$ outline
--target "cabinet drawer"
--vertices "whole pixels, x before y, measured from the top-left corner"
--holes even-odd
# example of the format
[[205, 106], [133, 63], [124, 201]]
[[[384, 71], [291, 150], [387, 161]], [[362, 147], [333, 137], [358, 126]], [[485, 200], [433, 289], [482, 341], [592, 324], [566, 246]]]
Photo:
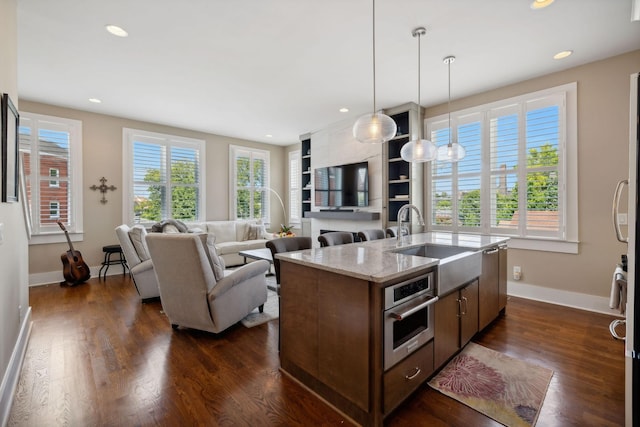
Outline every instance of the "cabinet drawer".
[[392, 368], [383, 376], [383, 413], [387, 414], [397, 406], [411, 393], [427, 379], [434, 372], [433, 353], [433, 340], [419, 349]]

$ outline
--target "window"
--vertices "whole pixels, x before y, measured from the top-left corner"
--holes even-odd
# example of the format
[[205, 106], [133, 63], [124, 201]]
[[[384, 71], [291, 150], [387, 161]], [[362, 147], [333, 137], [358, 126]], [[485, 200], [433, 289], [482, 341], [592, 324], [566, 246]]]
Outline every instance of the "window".
[[[446, 115], [426, 120], [427, 134], [437, 146], [449, 142], [449, 132], [466, 150], [466, 157], [457, 163], [443, 162], [432, 162], [429, 177], [430, 186], [429, 217], [431, 229], [504, 235], [519, 239], [577, 243], [577, 174], [576, 83], [458, 112], [451, 112], [451, 129]], [[554, 249], [548, 244], [546, 249], [572, 253], [578, 247], [571, 245]], [[545, 245], [529, 244], [534, 249], [542, 249]], [[528, 245], [516, 242], [514, 247], [524, 247]]]
[[129, 224], [136, 223], [149, 224], [170, 218], [191, 221], [204, 218], [205, 170], [204, 164], [205, 152], [205, 141], [125, 128], [123, 132], [123, 150], [125, 191], [123, 191], [123, 220]]
[[50, 219], [56, 219], [60, 218], [60, 203], [57, 201], [51, 201], [49, 204], [49, 211]]
[[232, 199], [230, 205], [230, 219], [260, 219], [266, 224], [270, 224], [270, 194], [271, 190], [269, 186], [270, 171], [269, 166], [269, 152], [267, 151], [231, 145], [230, 150], [230, 178]]
[[55, 221], [61, 220], [73, 240], [77, 241], [82, 239], [83, 224], [82, 209], [82, 122], [75, 120], [22, 112], [19, 130], [21, 158], [23, 165], [32, 230], [31, 244], [60, 242], [66, 239]]
[[[59, 169], [55, 168], [50, 168], [49, 171], [49, 176], [52, 177], [59, 177], [60, 173]], [[55, 179], [49, 181], [49, 186], [52, 187], [58, 187], [61, 185], [60, 184], [59, 180]]]
[[301, 152], [297, 150], [289, 152], [289, 225], [299, 225], [301, 222], [301, 217], [300, 213], [301, 209], [301, 190], [300, 186], [301, 180]]

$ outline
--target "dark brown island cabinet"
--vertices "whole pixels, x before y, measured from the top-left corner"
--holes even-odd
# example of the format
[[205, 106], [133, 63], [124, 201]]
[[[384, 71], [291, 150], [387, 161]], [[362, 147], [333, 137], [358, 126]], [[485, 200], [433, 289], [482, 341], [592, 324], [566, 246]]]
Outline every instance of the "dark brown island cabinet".
[[[281, 370], [298, 381], [325, 400], [357, 424], [365, 426], [382, 426], [385, 418], [461, 349], [477, 332], [485, 327], [501, 313], [506, 303], [506, 246], [483, 247], [483, 260], [482, 275], [439, 297], [428, 309], [411, 313], [411, 307], [404, 313], [392, 315], [407, 317], [407, 324], [424, 322], [423, 316], [429, 316], [428, 323], [434, 338], [408, 349], [405, 355], [391, 365], [385, 360], [389, 346], [389, 310], [385, 310], [385, 302], [391, 289], [396, 293], [411, 290], [427, 279], [437, 281], [437, 264], [410, 269], [408, 273], [388, 280], [378, 278], [374, 281], [314, 264], [283, 257], [280, 263], [281, 272], [280, 349]], [[321, 262], [323, 257], [322, 249], [315, 249], [314, 257]], [[390, 332], [402, 335], [402, 331]]]

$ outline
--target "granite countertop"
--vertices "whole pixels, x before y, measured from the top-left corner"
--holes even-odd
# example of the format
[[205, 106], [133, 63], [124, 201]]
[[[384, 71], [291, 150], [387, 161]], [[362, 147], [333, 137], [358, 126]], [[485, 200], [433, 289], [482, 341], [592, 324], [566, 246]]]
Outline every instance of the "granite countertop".
[[315, 248], [307, 250], [276, 255], [279, 259], [345, 275], [373, 282], [381, 283], [400, 278], [409, 273], [417, 273], [426, 271], [439, 264], [439, 259], [395, 253], [398, 249], [425, 245], [426, 244], [467, 248], [471, 251], [476, 251], [485, 249], [507, 241], [507, 237], [439, 232], [429, 232], [404, 236], [400, 242], [396, 238], [392, 238], [321, 248]]

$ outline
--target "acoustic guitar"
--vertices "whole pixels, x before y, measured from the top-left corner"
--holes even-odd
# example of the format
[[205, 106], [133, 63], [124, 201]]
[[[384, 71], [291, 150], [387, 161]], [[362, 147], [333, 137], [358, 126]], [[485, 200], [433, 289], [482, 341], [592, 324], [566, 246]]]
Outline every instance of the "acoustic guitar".
[[64, 232], [69, 246], [70, 250], [60, 256], [63, 264], [63, 275], [67, 284], [74, 285], [84, 282], [90, 278], [90, 270], [86, 263], [83, 261], [81, 253], [75, 250], [74, 249], [70, 238], [68, 232], [60, 220], [56, 222]]

